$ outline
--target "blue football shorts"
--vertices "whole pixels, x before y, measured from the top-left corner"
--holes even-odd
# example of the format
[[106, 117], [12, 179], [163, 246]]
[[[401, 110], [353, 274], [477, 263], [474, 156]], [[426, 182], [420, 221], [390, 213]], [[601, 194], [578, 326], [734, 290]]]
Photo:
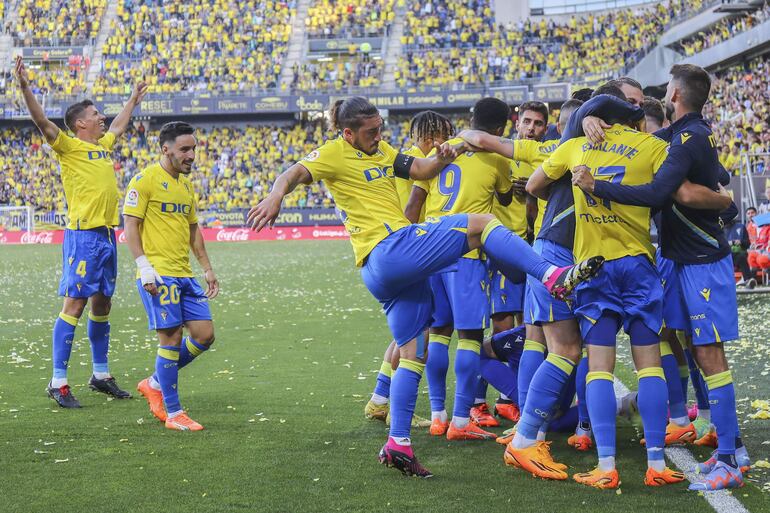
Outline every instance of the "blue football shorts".
[[117, 273], [117, 251], [115, 233], [111, 228], [103, 227], [89, 230], [65, 230], [62, 252], [62, 274], [58, 292], [60, 296], [79, 298], [87, 298], [97, 293], [110, 297], [114, 295]]
[[[533, 277], [527, 276], [525, 291], [524, 310], [524, 324], [537, 325], [548, 322], [553, 322], [575, 318], [575, 316], [567, 303], [554, 298], [540, 281]], [[572, 250], [546, 239], [537, 239], [533, 245], [533, 250], [547, 260], [560, 267], [574, 265], [574, 256]]]
[[456, 271], [435, 274], [430, 277], [430, 282], [434, 298], [434, 311], [431, 327], [453, 326], [455, 329], [466, 330], [485, 329], [489, 323], [489, 277], [485, 261], [471, 258], [459, 258]]
[[138, 278], [137, 285], [141, 299], [148, 317], [148, 330], [154, 330], [178, 327], [188, 321], [197, 320], [212, 320], [208, 299], [203, 289], [194, 278], [162, 276], [163, 284], [158, 286], [158, 295], [153, 296], [144, 289]]

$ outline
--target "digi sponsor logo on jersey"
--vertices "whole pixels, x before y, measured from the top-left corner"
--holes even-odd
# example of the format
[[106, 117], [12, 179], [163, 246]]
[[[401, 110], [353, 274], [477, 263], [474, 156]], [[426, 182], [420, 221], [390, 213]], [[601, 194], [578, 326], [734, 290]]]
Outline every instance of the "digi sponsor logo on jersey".
[[172, 203], [161, 203], [161, 212], [165, 213], [189, 215], [191, 211], [191, 205], [187, 204], [176, 203]]
[[99, 150], [95, 151], [88, 151], [87, 154], [89, 160], [100, 160], [104, 159], [107, 160], [111, 160], [111, 152], [104, 150]]
[[370, 182], [380, 178], [395, 178], [395, 175], [393, 171], [393, 166], [386, 166], [383, 168], [375, 167], [369, 168], [363, 171], [365, 177], [367, 182]]

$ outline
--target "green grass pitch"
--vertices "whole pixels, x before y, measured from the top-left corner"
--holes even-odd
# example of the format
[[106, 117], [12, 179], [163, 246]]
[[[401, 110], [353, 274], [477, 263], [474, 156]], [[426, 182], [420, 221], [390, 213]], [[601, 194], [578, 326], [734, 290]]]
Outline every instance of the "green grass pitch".
[[[212, 303], [217, 337], [214, 348], [179, 374], [182, 403], [207, 429], [200, 433], [170, 432], [153, 419], [142, 397], [112, 402], [85, 387], [90, 371], [90, 354], [83, 320], [77, 329], [69, 380], [84, 409], [61, 411], [43, 392], [50, 375], [50, 329], [62, 303], [55, 294], [60, 272], [60, 247], [4, 247], [0, 253], [0, 465], [2, 472], [0, 512], [180, 511], [370, 512], [391, 511], [640, 511], [699, 512], [710, 509], [704, 499], [680, 486], [652, 489], [642, 486], [645, 456], [631, 425], [620, 427], [618, 463], [623, 483], [618, 492], [587, 489], [571, 481], [559, 483], [538, 480], [503, 466], [502, 447], [492, 442], [451, 443], [419, 431], [413, 436], [418, 456], [437, 476], [430, 480], [408, 479], [377, 464], [376, 456], [387, 435], [383, 424], [363, 419], [363, 407], [374, 385], [383, 350], [390, 339], [384, 317], [359, 279], [347, 241], [210, 244], [210, 253], [222, 285], [222, 294]], [[744, 435], [754, 459], [769, 459], [770, 420], [748, 420], [752, 400], [770, 398], [770, 307], [767, 296], [740, 299], [743, 340], [730, 347]], [[111, 369], [121, 385], [132, 388], [152, 371], [156, 341], [147, 324], [133, 280], [133, 261], [122, 246], [119, 281], [112, 314]], [[744, 488], [733, 493], [752, 511], [770, 511], [769, 470], [757, 469]], [[553, 454], [576, 471], [592, 468], [595, 454], [577, 454], [566, 446], [564, 436], [554, 436]], [[634, 388], [625, 350], [617, 374]], [[423, 379], [417, 413], [428, 416], [427, 386]]]

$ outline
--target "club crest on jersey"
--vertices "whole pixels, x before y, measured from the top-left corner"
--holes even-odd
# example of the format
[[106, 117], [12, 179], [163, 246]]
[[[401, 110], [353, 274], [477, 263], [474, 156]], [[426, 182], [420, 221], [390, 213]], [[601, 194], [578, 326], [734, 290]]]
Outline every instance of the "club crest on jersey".
[[711, 290], [707, 288], [705, 288], [701, 290], [700, 293], [704, 298], [707, 302], [711, 300], [710, 299]]
[[165, 321], [167, 319], [168, 315], [167, 311], [163, 310], [161, 310], [160, 314], [163, 320]]
[[82, 288], [82, 284], [81, 283], [77, 283], [76, 286], [79, 292], [80, 292]]

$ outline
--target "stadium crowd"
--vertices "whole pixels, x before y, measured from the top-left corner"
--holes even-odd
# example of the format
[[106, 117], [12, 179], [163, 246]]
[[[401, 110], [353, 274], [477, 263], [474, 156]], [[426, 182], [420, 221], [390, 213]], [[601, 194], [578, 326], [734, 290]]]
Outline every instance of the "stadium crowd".
[[[198, 132], [198, 147], [195, 170], [192, 175], [200, 211], [251, 207], [255, 195], [260, 197], [266, 193], [286, 162], [297, 160], [312, 150], [313, 143], [324, 136], [323, 125], [318, 122], [291, 126], [262, 126], [201, 128]], [[50, 147], [44, 143], [38, 131], [30, 129], [7, 128], [1, 132], [4, 143], [0, 148], [0, 203], [16, 206], [30, 205], [43, 210], [62, 210], [66, 207], [57, 164], [50, 154]], [[143, 128], [130, 130], [113, 151], [112, 158], [121, 194], [132, 177], [142, 169], [156, 160], [157, 130], [145, 132]], [[322, 185], [315, 184], [306, 188], [300, 188], [287, 198], [286, 207], [333, 207], [330, 197]]]
[[396, 82], [401, 87], [422, 89], [434, 87], [468, 87], [500, 81], [517, 81], [544, 77], [560, 80], [570, 80], [579, 77], [589, 80], [598, 80], [617, 72], [618, 61], [630, 66], [656, 42], [656, 38], [672, 20], [701, 9], [703, 2], [676, 0], [650, 7], [622, 9], [572, 18], [560, 24], [552, 20], [523, 20], [503, 26], [496, 23], [490, 1], [430, 0], [411, 5], [407, 15], [405, 33], [401, 40], [405, 51], [398, 63]]
[[310, 38], [348, 38], [387, 35], [395, 17], [394, 6], [394, 0], [350, 0], [343, 2], [338, 2], [334, 0], [315, 0], [308, 10], [308, 15], [305, 20], [306, 32]]
[[[715, 133], [720, 143], [720, 156], [723, 164], [732, 174], [737, 174], [741, 163], [741, 153], [770, 153], [770, 77], [770, 60], [766, 57], [752, 60], [745, 64], [733, 67], [717, 75], [712, 86], [712, 101], [705, 106], [704, 115], [713, 121]], [[770, 158], [765, 156], [754, 160], [754, 172], [760, 174], [770, 174]]]
[[227, 93], [241, 92], [256, 89], [271, 89], [277, 87], [291, 32], [291, 22], [296, 10], [294, 0], [285, 2], [269, 0], [214, 0], [206, 10], [196, 4], [158, 0], [122, 0], [119, 5], [117, 17], [110, 26], [110, 36], [104, 45], [102, 67], [93, 89], [94, 93], [124, 94], [130, 91], [131, 84], [144, 77], [150, 84], [150, 92], [188, 92], [201, 91]]
[[763, 8], [747, 15], [735, 17], [727, 17], [721, 20], [706, 31], [702, 31], [677, 43], [677, 48], [687, 56], [691, 56], [708, 48], [712, 47], [754, 27], [770, 19], [770, 4], [766, 3]]
[[372, 88], [380, 85], [384, 68], [384, 63], [382, 59], [375, 59], [359, 54], [355, 44], [352, 49], [353, 53], [346, 58], [339, 58], [329, 61], [323, 61], [307, 62], [300, 65], [296, 63], [293, 70], [292, 90], [304, 92], [333, 91], [343, 91], [352, 88]]
[[17, 21], [14, 28], [14, 38], [17, 45], [22, 46], [49, 46], [93, 44], [99, 30], [102, 17], [106, 4], [106, 0], [20, 0], [17, 6]]

